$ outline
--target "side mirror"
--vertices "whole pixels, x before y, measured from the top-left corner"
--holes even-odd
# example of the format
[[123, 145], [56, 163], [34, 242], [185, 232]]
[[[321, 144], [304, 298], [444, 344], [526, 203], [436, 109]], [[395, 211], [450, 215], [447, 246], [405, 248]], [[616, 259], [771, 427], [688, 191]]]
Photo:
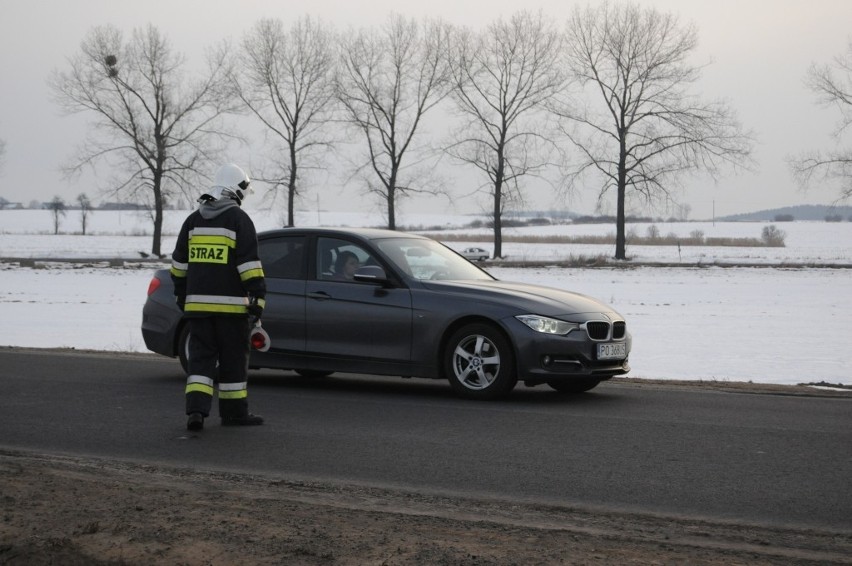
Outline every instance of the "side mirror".
[[384, 269], [379, 266], [371, 265], [357, 268], [353, 277], [355, 281], [383, 285], [388, 283], [387, 275]]

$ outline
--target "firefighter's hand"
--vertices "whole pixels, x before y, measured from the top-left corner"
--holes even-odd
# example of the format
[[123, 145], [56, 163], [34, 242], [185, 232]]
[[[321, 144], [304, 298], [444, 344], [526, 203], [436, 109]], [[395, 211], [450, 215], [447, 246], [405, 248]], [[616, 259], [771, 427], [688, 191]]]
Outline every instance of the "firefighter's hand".
[[175, 296], [175, 300], [178, 307], [181, 311], [183, 311], [185, 306], [185, 297], [177, 296]]
[[254, 320], [258, 320], [261, 318], [263, 311], [263, 299], [259, 299], [256, 297], [251, 297], [247, 306], [247, 310], [250, 319]]

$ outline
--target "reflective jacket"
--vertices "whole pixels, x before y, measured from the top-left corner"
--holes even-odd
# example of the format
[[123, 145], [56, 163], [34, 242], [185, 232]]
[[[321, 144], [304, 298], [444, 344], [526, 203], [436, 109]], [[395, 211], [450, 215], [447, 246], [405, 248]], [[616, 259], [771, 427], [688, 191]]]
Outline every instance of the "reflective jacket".
[[171, 276], [174, 283], [174, 291], [179, 304], [184, 304], [184, 311], [187, 316], [233, 315], [246, 315], [249, 298], [255, 298], [263, 307], [266, 290], [263, 269], [259, 258], [256, 230], [249, 216], [239, 206], [236, 201], [227, 198], [202, 203], [196, 211], [189, 215], [182, 225], [172, 257]]

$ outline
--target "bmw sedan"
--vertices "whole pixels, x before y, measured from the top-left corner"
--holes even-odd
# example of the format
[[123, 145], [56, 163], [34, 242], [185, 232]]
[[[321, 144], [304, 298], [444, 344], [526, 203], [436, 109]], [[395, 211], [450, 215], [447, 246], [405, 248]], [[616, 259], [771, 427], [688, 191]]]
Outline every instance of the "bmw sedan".
[[[326, 376], [338, 372], [446, 379], [461, 397], [489, 400], [507, 395], [520, 380], [530, 387], [545, 384], [559, 392], [578, 393], [592, 389], [602, 381], [627, 372], [631, 341], [624, 318], [609, 306], [589, 296], [555, 288], [498, 280], [445, 245], [424, 236], [387, 230], [336, 228], [287, 228], [259, 233], [260, 255], [267, 281], [266, 307], [262, 323], [271, 340], [267, 351], [252, 350], [249, 367], [287, 369], [305, 376]], [[175, 302], [169, 273], [166, 269], [155, 272], [143, 310], [142, 332], [148, 350], [178, 358], [186, 369], [187, 327]]]

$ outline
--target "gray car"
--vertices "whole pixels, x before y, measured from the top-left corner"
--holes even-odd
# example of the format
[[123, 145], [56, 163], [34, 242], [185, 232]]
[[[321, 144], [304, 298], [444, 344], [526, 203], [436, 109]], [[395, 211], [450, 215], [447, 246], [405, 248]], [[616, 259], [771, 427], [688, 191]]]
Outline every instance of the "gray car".
[[[545, 384], [559, 392], [578, 393], [590, 390], [606, 379], [628, 372], [631, 337], [623, 317], [607, 305], [591, 297], [559, 289], [498, 280], [438, 241], [414, 234], [375, 229], [289, 228], [259, 233], [260, 254], [267, 281], [267, 301], [262, 323], [272, 340], [267, 352], [252, 351], [249, 367], [287, 369], [306, 376], [324, 376], [339, 372], [447, 379], [455, 391], [466, 398], [491, 399], [507, 395], [519, 380], [530, 386]], [[175, 303], [168, 270], [158, 270], [152, 279], [143, 311], [142, 333], [147, 347], [154, 352], [179, 358], [186, 369], [187, 328]], [[353, 274], [352, 253], [358, 259]]]
[[486, 261], [489, 257], [489, 253], [485, 249], [477, 247], [468, 247], [459, 252], [462, 256], [469, 260], [474, 261]]

